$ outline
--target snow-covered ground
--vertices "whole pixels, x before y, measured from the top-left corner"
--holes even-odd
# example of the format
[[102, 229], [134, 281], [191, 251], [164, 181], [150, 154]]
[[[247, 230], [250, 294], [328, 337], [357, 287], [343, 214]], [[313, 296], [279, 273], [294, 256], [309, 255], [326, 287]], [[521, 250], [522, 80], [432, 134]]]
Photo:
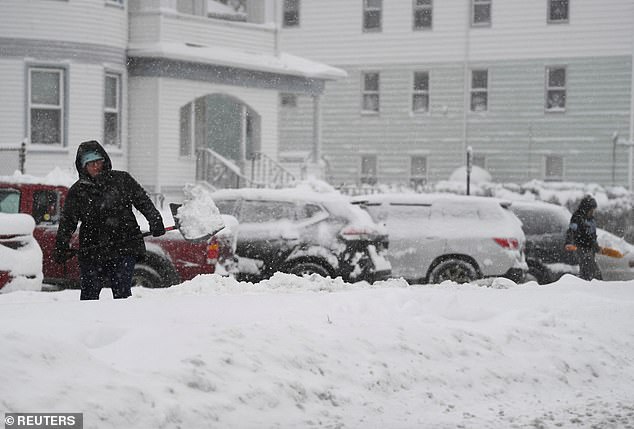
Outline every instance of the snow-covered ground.
[[168, 289], [136, 289], [129, 300], [114, 301], [105, 289], [100, 301], [80, 302], [78, 291], [8, 293], [0, 296], [0, 408], [6, 412], [83, 412], [85, 428], [487, 428], [633, 428], [634, 420], [634, 282], [585, 282], [568, 274], [555, 284], [540, 287], [534, 283], [519, 285], [504, 279], [468, 285], [445, 284], [409, 286], [398, 279], [373, 285], [348, 283], [319, 277], [303, 278], [277, 273], [271, 280], [251, 285], [211, 274]]

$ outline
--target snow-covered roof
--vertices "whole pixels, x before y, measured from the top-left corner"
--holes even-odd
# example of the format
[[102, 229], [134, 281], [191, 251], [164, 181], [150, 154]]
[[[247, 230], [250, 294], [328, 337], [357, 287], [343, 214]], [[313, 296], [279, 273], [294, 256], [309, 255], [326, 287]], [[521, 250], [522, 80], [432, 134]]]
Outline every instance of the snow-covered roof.
[[277, 56], [272, 54], [246, 51], [235, 49], [189, 43], [164, 42], [162, 43], [131, 43], [128, 47], [128, 56], [143, 58], [159, 58], [238, 68], [280, 74], [327, 80], [334, 80], [346, 77], [347, 73], [343, 70], [324, 64], [286, 53], [281, 53]]

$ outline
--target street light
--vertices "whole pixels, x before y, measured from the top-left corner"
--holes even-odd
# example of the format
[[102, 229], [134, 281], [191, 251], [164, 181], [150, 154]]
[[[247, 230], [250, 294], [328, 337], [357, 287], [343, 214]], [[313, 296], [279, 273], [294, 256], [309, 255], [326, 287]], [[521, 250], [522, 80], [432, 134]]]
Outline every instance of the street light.
[[615, 175], [616, 153], [616, 146], [624, 146], [629, 147], [628, 174], [628, 188], [631, 192], [633, 190], [632, 186], [633, 172], [634, 150], [634, 141], [629, 140], [620, 139], [618, 131], [615, 131], [612, 136], [613, 147], [612, 160], [612, 184], [615, 185]]

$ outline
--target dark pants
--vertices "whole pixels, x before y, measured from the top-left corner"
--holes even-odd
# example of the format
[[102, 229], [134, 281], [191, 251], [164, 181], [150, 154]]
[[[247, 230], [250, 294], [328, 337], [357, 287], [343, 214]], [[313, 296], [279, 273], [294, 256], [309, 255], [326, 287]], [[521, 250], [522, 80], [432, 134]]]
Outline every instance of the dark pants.
[[124, 256], [119, 258], [99, 262], [91, 261], [80, 262], [80, 272], [81, 300], [98, 300], [102, 288], [107, 287], [111, 287], [113, 298], [118, 299], [126, 298], [131, 296], [131, 290], [132, 278], [136, 261], [135, 256]]
[[602, 280], [602, 275], [596, 263], [595, 258], [595, 254], [594, 250], [590, 249], [584, 249], [578, 248], [576, 252], [579, 264], [580, 273], [580, 278], [587, 280], [597, 279]]

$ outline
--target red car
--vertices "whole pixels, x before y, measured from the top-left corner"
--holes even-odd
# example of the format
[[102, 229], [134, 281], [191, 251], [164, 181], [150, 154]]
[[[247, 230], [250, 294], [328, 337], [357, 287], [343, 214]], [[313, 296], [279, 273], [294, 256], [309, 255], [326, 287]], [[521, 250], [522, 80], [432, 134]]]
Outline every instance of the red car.
[[[165, 287], [189, 280], [200, 274], [210, 274], [216, 272], [220, 264], [225, 264], [220, 271], [224, 273], [231, 270], [234, 258], [233, 253], [235, 236], [229, 233], [219, 234], [207, 241], [199, 242], [186, 241], [178, 231], [170, 231], [161, 237], [147, 237], [146, 242], [146, 258], [135, 266], [133, 286], [158, 287]], [[0, 212], [29, 214], [34, 218], [36, 225], [33, 235], [42, 249], [44, 283], [67, 287], [78, 287], [79, 279], [79, 269], [76, 257], [63, 264], [56, 264], [51, 257], [54, 248], [61, 211], [68, 191], [68, 187], [44, 184], [0, 181]], [[77, 247], [78, 235], [76, 232], [71, 241], [71, 247]]]

